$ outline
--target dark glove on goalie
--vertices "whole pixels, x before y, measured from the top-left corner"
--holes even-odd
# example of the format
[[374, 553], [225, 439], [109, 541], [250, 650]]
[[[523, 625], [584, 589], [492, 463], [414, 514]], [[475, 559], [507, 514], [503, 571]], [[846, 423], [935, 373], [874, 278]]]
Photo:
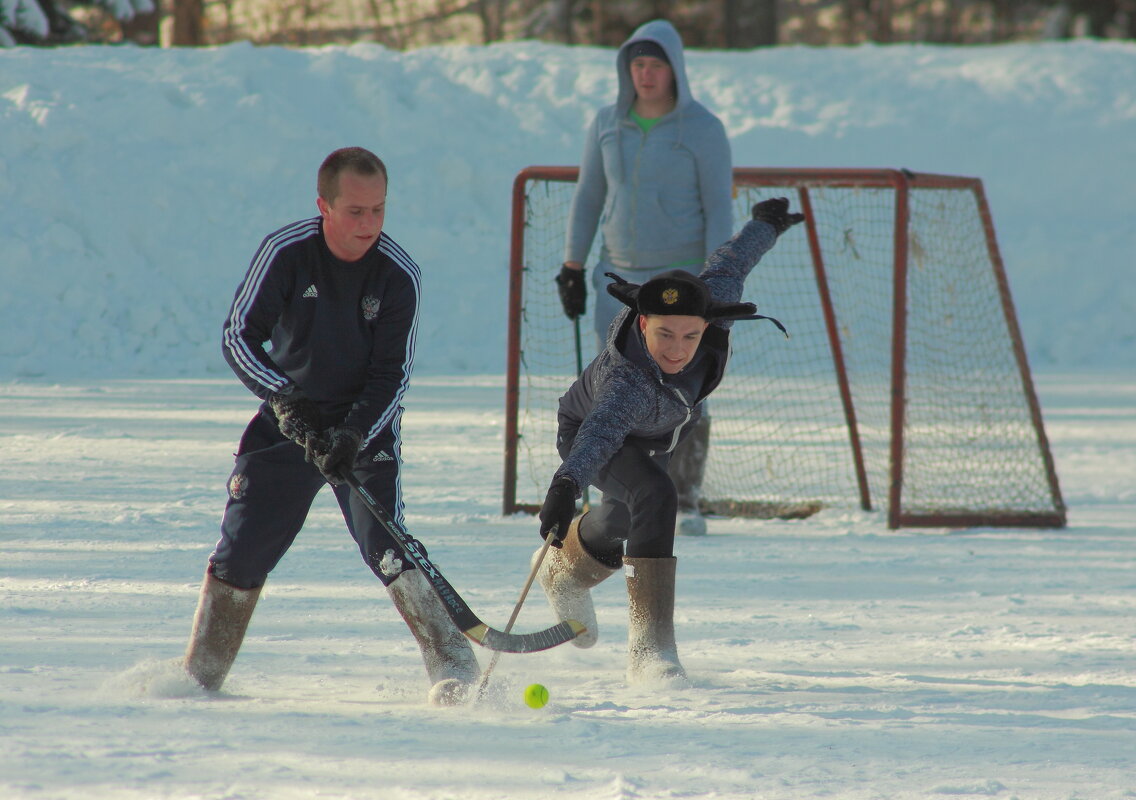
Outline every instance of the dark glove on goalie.
[[306, 446], [307, 439], [318, 431], [320, 426], [320, 413], [317, 405], [298, 388], [293, 387], [288, 393], [272, 394], [268, 400], [268, 404], [276, 418], [279, 430], [284, 436], [302, 446]]
[[574, 481], [562, 476], [552, 481], [539, 515], [541, 522], [540, 534], [542, 539], [553, 533], [552, 547], [561, 547], [575, 513], [578, 490]]
[[555, 279], [558, 286], [559, 295], [564, 312], [569, 319], [575, 319], [586, 312], [586, 290], [583, 270], [562, 266], [560, 273]]
[[789, 228], [805, 220], [804, 214], [788, 212], [789, 202], [787, 198], [781, 197], [762, 201], [754, 205], [752, 209], [753, 219], [763, 221], [772, 226], [778, 235], [782, 234]]
[[317, 467], [326, 479], [333, 485], [341, 485], [344, 481], [344, 477], [352, 471], [359, 454], [363, 435], [356, 429], [345, 426], [339, 426], [328, 430], [316, 437], [311, 438], [305, 450], [305, 457]]

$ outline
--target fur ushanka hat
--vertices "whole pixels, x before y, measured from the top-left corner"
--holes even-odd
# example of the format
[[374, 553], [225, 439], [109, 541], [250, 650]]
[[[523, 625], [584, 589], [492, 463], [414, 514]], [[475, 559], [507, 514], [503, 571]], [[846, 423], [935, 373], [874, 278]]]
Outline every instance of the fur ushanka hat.
[[769, 319], [788, 337], [787, 331], [779, 321], [771, 317], [757, 314], [755, 304], [747, 302], [730, 303], [715, 301], [705, 283], [696, 276], [683, 270], [676, 269], [664, 272], [641, 285], [630, 283], [615, 273], [604, 273], [615, 281], [607, 286], [608, 293], [640, 314], [647, 315], [677, 315], [701, 317], [709, 322], [722, 320]]

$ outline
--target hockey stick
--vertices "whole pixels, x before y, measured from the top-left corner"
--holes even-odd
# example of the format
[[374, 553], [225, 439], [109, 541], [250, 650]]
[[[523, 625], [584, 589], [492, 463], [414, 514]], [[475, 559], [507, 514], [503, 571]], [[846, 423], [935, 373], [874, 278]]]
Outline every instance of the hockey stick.
[[[520, 611], [538, 571], [557, 532], [557, 526], [548, 533], [535, 559], [517, 602], [504, 630], [504, 634], [509, 634], [515, 622], [519, 615]], [[501, 655], [501, 651], [495, 651], [487, 668], [482, 674], [475, 696], [475, 700], [480, 700], [484, 694], [488, 685], [489, 679]]]
[[394, 539], [404, 553], [421, 571], [440, 598], [447, 613], [462, 633], [475, 642], [491, 650], [502, 652], [521, 653], [535, 652], [551, 648], [573, 639], [586, 629], [577, 620], [566, 620], [544, 630], [525, 634], [513, 634], [507, 630], [503, 632], [489, 627], [481, 621], [419, 547], [417, 542], [396, 523], [352, 472], [341, 476], [377, 520]]
[[575, 351], [577, 371], [577, 376], [581, 375], [583, 370], [581, 337], [579, 316], [573, 318], [575, 342]]

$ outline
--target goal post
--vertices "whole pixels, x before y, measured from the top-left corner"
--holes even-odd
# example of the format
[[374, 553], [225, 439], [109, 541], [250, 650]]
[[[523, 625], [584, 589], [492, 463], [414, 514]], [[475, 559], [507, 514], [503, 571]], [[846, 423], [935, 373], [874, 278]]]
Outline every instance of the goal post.
[[[913, 173], [894, 169], [790, 169], [734, 168], [735, 230], [742, 228], [755, 201], [786, 195], [808, 219], [781, 237], [748, 278], [744, 298], [787, 325], [788, 341], [772, 326], [740, 321], [732, 327], [733, 356], [721, 387], [706, 401], [712, 439], [700, 505], [705, 514], [760, 517], [801, 517], [823, 508], [886, 509], [888, 527], [1063, 526], [1067, 517], [982, 183], [978, 178]], [[576, 167], [528, 167], [515, 177], [512, 197], [503, 511], [537, 511], [560, 460], [555, 448], [556, 406], [577, 373], [574, 324], [563, 315], [554, 281], [562, 260], [567, 217], [577, 175]], [[591, 326], [595, 292], [589, 288], [588, 313], [580, 322], [586, 364], [600, 346]]]

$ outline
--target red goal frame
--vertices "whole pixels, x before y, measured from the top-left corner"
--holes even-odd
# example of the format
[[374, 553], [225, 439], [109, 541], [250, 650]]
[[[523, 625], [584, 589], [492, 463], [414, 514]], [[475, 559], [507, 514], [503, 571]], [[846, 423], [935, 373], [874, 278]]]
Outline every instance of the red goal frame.
[[[886, 507], [888, 527], [1064, 527], [1067, 514], [1059, 485], [989, 208], [980, 178], [916, 173], [897, 169], [740, 168], [734, 169], [735, 187], [774, 187], [795, 192], [795, 203], [808, 217], [805, 227], [812, 268], [847, 429], [848, 443], [862, 510], [872, 510], [879, 498], [873, 498], [866, 473], [860, 430], [826, 269], [826, 257], [814, 223], [812, 196], [814, 188], [886, 189], [894, 193], [893, 250], [890, 362], [890, 443]], [[909, 199], [913, 190], [960, 189], [973, 195], [1001, 310], [1034, 434], [1053, 509], [1034, 511], [949, 510], [913, 513], [903, 511], [907, 391], [907, 350], [909, 245]], [[525, 281], [526, 189], [532, 181], [576, 182], [579, 168], [570, 166], [533, 166], [520, 171], [513, 183], [509, 277], [503, 513], [510, 514], [520, 511], [535, 512], [538, 506], [517, 500], [517, 470], [518, 420], [522, 364], [523, 300]]]

